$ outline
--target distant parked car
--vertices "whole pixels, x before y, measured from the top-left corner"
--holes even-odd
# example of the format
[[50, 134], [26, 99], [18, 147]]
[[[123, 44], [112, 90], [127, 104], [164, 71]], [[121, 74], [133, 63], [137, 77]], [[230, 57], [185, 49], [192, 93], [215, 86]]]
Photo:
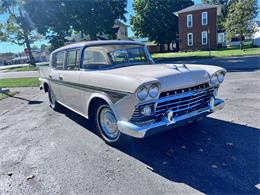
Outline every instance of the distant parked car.
[[217, 98], [217, 94], [219, 86], [223, 82], [226, 70], [222, 68], [214, 66], [179, 64], [155, 64], [144, 44], [132, 41], [94, 41], [90, 42], [83, 42], [65, 46], [58, 49], [51, 53], [50, 60], [50, 67], [40, 67], [40, 74], [41, 88], [48, 93], [50, 105], [53, 109], [57, 109], [62, 105], [83, 116], [92, 120], [95, 124], [100, 135], [107, 143], [115, 146], [127, 142], [131, 136], [140, 138], [195, 121], [200, 118], [203, 117], [224, 107], [224, 101]]

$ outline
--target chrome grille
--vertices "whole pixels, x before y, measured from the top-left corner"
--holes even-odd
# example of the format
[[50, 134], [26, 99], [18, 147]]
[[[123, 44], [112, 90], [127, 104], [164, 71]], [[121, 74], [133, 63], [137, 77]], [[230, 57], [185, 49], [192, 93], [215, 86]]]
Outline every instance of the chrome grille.
[[[207, 106], [209, 102], [211, 97], [213, 96], [214, 88], [210, 87], [207, 83], [186, 88], [180, 89], [160, 93], [160, 98], [154, 102], [143, 104], [136, 107], [131, 120], [133, 122], [142, 122], [153, 119], [156, 120], [160, 120], [168, 110], [173, 111], [175, 117], [183, 115]], [[152, 110], [152, 115], [148, 117], [143, 116], [141, 113], [142, 108], [147, 105], [151, 106]]]
[[199, 89], [174, 95], [166, 97], [159, 99], [158, 104], [157, 102], [156, 107], [155, 116], [158, 117], [163, 116], [163, 114], [170, 110], [176, 115], [174, 116], [179, 116], [199, 109], [207, 106], [210, 100], [210, 97], [214, 95], [213, 94], [214, 89], [209, 87], [201, 89]]

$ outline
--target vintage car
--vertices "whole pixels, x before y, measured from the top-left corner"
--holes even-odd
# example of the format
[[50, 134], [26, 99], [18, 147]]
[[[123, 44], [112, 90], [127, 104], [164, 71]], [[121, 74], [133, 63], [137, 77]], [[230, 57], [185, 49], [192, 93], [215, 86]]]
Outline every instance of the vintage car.
[[132, 137], [141, 138], [182, 125], [190, 123], [199, 119], [224, 107], [224, 101], [217, 98], [217, 94], [219, 86], [223, 82], [226, 70], [220, 67], [204, 65], [176, 64], [155, 64], [152, 58], [144, 44], [139, 42], [131, 41], [109, 40], [111, 41], [96, 41], [82, 42], [69, 45], [60, 48], [51, 53], [50, 58], [50, 67], [40, 67], [40, 73], [41, 89], [48, 93], [50, 105], [55, 111], [62, 105], [94, 122], [100, 136], [109, 144], [114, 146], [125, 143]]

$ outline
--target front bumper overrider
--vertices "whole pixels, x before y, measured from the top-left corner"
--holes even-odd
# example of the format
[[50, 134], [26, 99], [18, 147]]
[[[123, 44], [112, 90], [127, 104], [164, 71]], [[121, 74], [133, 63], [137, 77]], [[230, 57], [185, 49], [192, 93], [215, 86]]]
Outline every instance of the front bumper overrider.
[[162, 120], [158, 122], [152, 122], [140, 125], [137, 125], [130, 122], [122, 121], [118, 121], [117, 124], [120, 131], [125, 134], [138, 138], [143, 138], [149, 135], [155, 134], [164, 131], [180, 126], [190, 123], [199, 118], [203, 117], [216, 111], [224, 108], [224, 101], [220, 99], [215, 99], [213, 103], [214, 104], [210, 104], [206, 107], [189, 113], [181, 116], [176, 117], [170, 120], [166, 117]]

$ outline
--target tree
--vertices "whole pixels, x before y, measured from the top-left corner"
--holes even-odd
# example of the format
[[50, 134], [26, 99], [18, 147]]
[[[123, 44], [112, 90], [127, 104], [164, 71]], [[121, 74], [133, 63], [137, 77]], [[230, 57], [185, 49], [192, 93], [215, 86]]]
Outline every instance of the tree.
[[35, 64], [35, 63], [31, 50], [31, 43], [32, 43], [39, 38], [38, 37], [31, 24], [27, 14], [24, 9], [22, 0], [0, 0], [0, 14], [7, 14], [8, 16], [7, 20], [6, 22], [2, 24], [1, 29], [0, 36], [0, 40], [6, 42], [11, 42], [18, 45], [23, 45], [25, 44], [28, 49], [29, 53], [29, 59], [31, 64]]
[[177, 43], [178, 31], [178, 17], [173, 12], [180, 10], [189, 6], [193, 5], [193, 0], [163, 0], [165, 1], [157, 0], [135, 0], [133, 6], [135, 12], [135, 16], [131, 16], [130, 23], [135, 34], [135, 36], [142, 37], [148, 37], [150, 41], [154, 41], [160, 45], [160, 50], [163, 51], [163, 44], [167, 44], [169, 50], [169, 45], [174, 42]]
[[226, 19], [224, 24], [225, 28], [227, 31], [227, 38], [230, 39], [238, 35], [240, 40], [240, 49], [244, 48], [243, 47], [243, 37], [246, 36], [251, 36], [254, 32], [254, 28], [252, 24], [254, 18], [256, 17], [257, 13], [257, 4], [256, 0], [237, 0], [236, 2], [232, 3], [229, 7], [229, 11]]
[[49, 46], [45, 44], [41, 44], [40, 49], [42, 51], [47, 51], [48, 47]]
[[116, 19], [120, 19], [125, 20], [124, 14], [126, 13], [127, 0], [108, 1], [106, 0], [80, 1], [62, 0], [64, 1], [58, 0], [55, 1], [51, 0], [25, 0], [25, 8], [33, 22], [39, 33], [43, 34], [47, 39], [49, 39], [53, 50], [54, 49], [64, 44], [67, 40], [66, 38], [70, 36], [73, 31], [76, 31], [81, 33], [90, 35], [91, 40], [97, 39], [96, 35], [99, 33], [114, 34], [113, 28], [112, 28]]
[[73, 25], [74, 30], [82, 32], [84, 34], [89, 34], [91, 40], [96, 40], [97, 33], [103, 33], [111, 35], [115, 35], [114, 29], [112, 28], [116, 20], [119, 19], [126, 20], [124, 15], [126, 12], [127, 0], [118, 0], [116, 1], [87, 1], [83, 3], [79, 2], [75, 3], [71, 1], [66, 2], [69, 8], [74, 11], [71, 14], [74, 16], [75, 22]]
[[224, 23], [226, 16], [227, 18], [228, 11], [228, 7], [236, 0], [201, 0], [201, 2], [205, 4], [220, 5], [221, 7], [221, 14], [217, 16], [217, 27], [218, 31], [222, 32], [225, 31], [224, 27]]

